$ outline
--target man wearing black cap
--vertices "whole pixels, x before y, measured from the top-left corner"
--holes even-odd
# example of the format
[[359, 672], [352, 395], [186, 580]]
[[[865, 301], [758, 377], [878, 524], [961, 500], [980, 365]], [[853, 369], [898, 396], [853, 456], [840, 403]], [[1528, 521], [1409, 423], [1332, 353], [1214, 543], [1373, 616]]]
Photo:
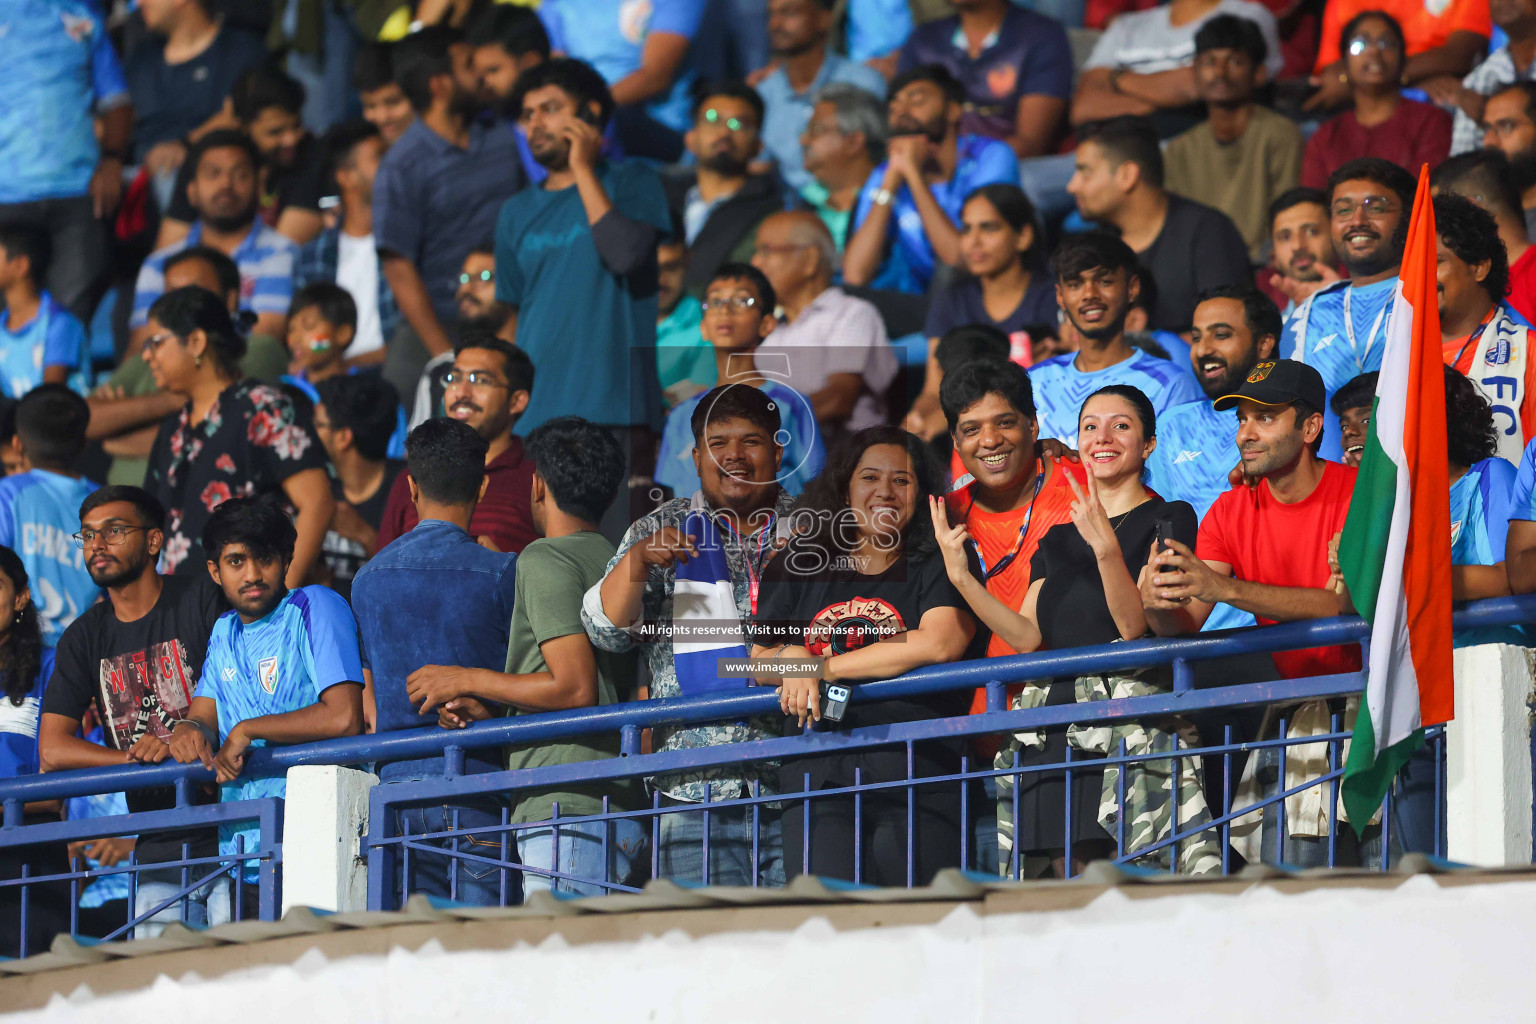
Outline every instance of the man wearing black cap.
[[[1194, 553], [1177, 541], [1154, 553], [1140, 584], [1149, 621], [1161, 636], [1199, 629], [1217, 602], [1251, 612], [1261, 624], [1353, 613], [1348, 599], [1330, 571], [1329, 544], [1344, 526], [1357, 471], [1316, 455], [1323, 430], [1324, 384], [1318, 369], [1292, 360], [1259, 362], [1236, 392], [1222, 396], [1214, 404], [1218, 411], [1236, 407], [1238, 424], [1236, 437], [1243, 472], [1253, 486], [1238, 486], [1218, 496], [1201, 524]], [[1272, 655], [1279, 673], [1286, 678], [1359, 671], [1360, 653], [1357, 644]]]

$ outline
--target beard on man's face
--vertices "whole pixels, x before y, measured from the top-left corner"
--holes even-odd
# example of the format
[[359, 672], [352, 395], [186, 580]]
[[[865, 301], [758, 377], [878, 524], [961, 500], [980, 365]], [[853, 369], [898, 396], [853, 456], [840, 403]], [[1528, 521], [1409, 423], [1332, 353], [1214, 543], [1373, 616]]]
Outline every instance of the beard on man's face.
[[909, 115], [901, 115], [894, 119], [889, 126], [889, 134], [893, 137], [904, 135], [923, 135], [936, 144], [942, 142], [946, 136], [948, 127], [946, 118], [942, 115], [925, 122]]
[[1359, 256], [1351, 256], [1346, 245], [1338, 251], [1339, 262], [1348, 269], [1352, 277], [1373, 276], [1400, 265], [1406, 244], [1410, 218], [1406, 214], [1401, 217], [1397, 226], [1390, 237], [1367, 253]]

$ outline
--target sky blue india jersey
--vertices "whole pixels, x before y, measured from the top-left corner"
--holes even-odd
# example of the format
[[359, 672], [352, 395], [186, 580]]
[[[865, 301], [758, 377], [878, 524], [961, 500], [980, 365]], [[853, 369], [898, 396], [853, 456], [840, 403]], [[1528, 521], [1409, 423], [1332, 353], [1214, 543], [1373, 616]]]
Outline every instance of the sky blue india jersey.
[[[1227, 475], [1239, 463], [1236, 442], [1237, 421], [1235, 409], [1217, 413], [1209, 399], [1203, 397], [1197, 401], [1184, 403], [1159, 414], [1157, 422], [1157, 446], [1146, 464], [1148, 486], [1166, 500], [1182, 500], [1188, 502], [1202, 520], [1218, 496], [1231, 488]], [[1253, 615], [1224, 604], [1217, 604], [1202, 629], [1213, 630], [1255, 625]]]
[[87, 334], [81, 322], [43, 291], [37, 315], [14, 331], [8, 326], [7, 317], [0, 311], [0, 392], [13, 399], [18, 399], [44, 382], [44, 367], [56, 365], [68, 367], [70, 371], [66, 381], [75, 392], [85, 395], [91, 386]]
[[[308, 586], [288, 592], [272, 611], [256, 622], [245, 624], [233, 609], [219, 618], [214, 626], [201, 676], [193, 696], [216, 700], [220, 742], [236, 724], [247, 719], [295, 711], [318, 702], [323, 691], [336, 684], [363, 681], [356, 620], [345, 600], [325, 586]], [[221, 800], [227, 802], [285, 795], [285, 777], [260, 778], [243, 776], [221, 787]], [[241, 837], [244, 850], [256, 848], [260, 833], [254, 823], [221, 826], [221, 854], [233, 854]], [[256, 862], [247, 862], [246, 877], [256, 878]], [[257, 739], [252, 748], [266, 745]]]
[[[1507, 528], [1513, 509], [1511, 499], [1517, 476], [1515, 467], [1502, 458], [1492, 457], [1478, 463], [1451, 485], [1449, 498], [1452, 538], [1452, 565], [1495, 565], [1505, 560]], [[1485, 643], [1526, 644], [1525, 635], [1518, 626], [1457, 631], [1454, 644], [1459, 647]]]
[[1077, 446], [1079, 413], [1085, 399], [1100, 388], [1111, 385], [1129, 385], [1137, 387], [1148, 397], [1160, 418], [1166, 409], [1203, 399], [1188, 362], [1180, 365], [1136, 349], [1130, 358], [1100, 370], [1085, 373], [1075, 367], [1076, 353], [1058, 355], [1033, 366], [1029, 370], [1041, 438], [1054, 438], [1073, 448]]
[[[1327, 400], [1347, 382], [1360, 374], [1379, 370], [1390, 321], [1391, 309], [1398, 278], [1394, 276], [1378, 283], [1354, 288], [1343, 282], [1318, 291], [1301, 305], [1286, 323], [1280, 345], [1279, 356], [1304, 362], [1318, 370], [1323, 378]], [[1324, 408], [1325, 427], [1319, 456], [1336, 462], [1342, 459], [1341, 435], [1338, 417]]]
[[100, 590], [92, 580], [84, 563], [83, 549], [74, 542], [72, 535], [80, 529], [79, 509], [84, 499], [99, 487], [85, 478], [72, 478], [47, 470], [36, 470], [0, 479], [0, 545], [11, 548], [20, 557], [28, 575], [33, 605], [37, 610], [44, 643], [50, 647], [56, 646], [65, 629], [100, 597]]

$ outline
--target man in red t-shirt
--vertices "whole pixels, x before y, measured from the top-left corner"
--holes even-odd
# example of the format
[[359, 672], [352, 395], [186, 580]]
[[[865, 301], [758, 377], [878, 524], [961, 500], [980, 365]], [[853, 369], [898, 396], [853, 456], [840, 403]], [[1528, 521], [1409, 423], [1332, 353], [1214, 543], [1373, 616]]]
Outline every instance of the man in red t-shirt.
[[[533, 367], [526, 353], [482, 328], [467, 332], [455, 352], [454, 363], [445, 377], [444, 407], [448, 416], [469, 424], [488, 441], [485, 490], [471, 517], [469, 532], [479, 541], [496, 551], [518, 553], [536, 538], [531, 511], [532, 461], [526, 457], [521, 440], [510, 433], [513, 425], [527, 406], [533, 382]], [[419, 517], [409, 495], [408, 474], [397, 475], [387, 502], [378, 533], [377, 550], [416, 526]]]
[[[1152, 628], [1161, 636], [1198, 631], [1215, 604], [1223, 602], [1252, 613], [1261, 624], [1353, 614], [1347, 596], [1330, 586], [1329, 543], [1344, 527], [1357, 471], [1316, 457], [1315, 450], [1323, 428], [1324, 384], [1316, 368], [1290, 360], [1259, 363], [1236, 393], [1214, 402], [1219, 411], [1237, 406], [1237, 441], [1244, 473], [1255, 485], [1237, 487], [1219, 496], [1201, 524], [1195, 551], [1176, 541], [1154, 557], [1140, 584]], [[1360, 648], [1354, 644], [1273, 654], [1277, 670], [1288, 678], [1359, 671], [1361, 664]]]
[[[1082, 482], [1081, 467], [1036, 456], [1037, 424], [1031, 383], [1026, 371], [1011, 362], [980, 360], [963, 365], [944, 377], [939, 398], [958, 457], [969, 478], [947, 496], [951, 521], [964, 521], [973, 540], [981, 578], [987, 590], [1010, 608], [1020, 609], [1030, 582], [1030, 563], [1041, 538], [1052, 526], [1069, 521], [1073, 496], [1067, 473], [1076, 472]], [[987, 657], [1017, 654], [995, 634], [987, 647]], [[985, 689], [975, 691], [971, 713], [985, 712]]]

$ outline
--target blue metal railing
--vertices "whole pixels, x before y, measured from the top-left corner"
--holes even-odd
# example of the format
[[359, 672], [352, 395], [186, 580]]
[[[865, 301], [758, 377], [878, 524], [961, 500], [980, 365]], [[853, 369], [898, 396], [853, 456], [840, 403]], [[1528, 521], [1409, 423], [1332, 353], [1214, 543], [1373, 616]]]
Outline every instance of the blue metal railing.
[[[600, 824], [605, 858], [614, 822], [639, 821], [650, 824], [652, 872], [660, 874], [655, 841], [664, 815], [724, 815], [737, 810], [751, 818], [754, 856], [764, 809], [797, 801], [809, 820], [812, 801], [850, 798], [857, 818], [871, 802], [900, 791], [911, 809], [922, 791], [951, 786], [957, 806], [973, 802], [973, 783], [1122, 766], [1120, 778], [1159, 762], [1219, 759], [1224, 768], [1222, 812], [1192, 831], [1177, 822], [1154, 850], [1126, 850], [1122, 830], [1116, 856], [1129, 861], [1185, 842], [1199, 832], [1219, 832], [1227, 869], [1233, 759], [1270, 745], [1283, 751], [1304, 744], [1328, 743], [1332, 757], [1345, 734], [1336, 722], [1327, 735], [1237, 742], [1228, 727], [1219, 743], [1140, 756], [1114, 752], [1089, 764], [1077, 759], [1032, 766], [977, 767], [963, 760], [959, 771], [826, 790], [799, 801], [758, 789], [734, 800], [667, 808], [654, 796], [649, 808], [599, 814], [512, 825], [505, 820], [469, 833], [451, 826], [432, 833], [398, 834], [394, 811], [410, 806], [733, 765], [898, 746], [911, 752], [924, 743], [1086, 724], [1180, 716], [1351, 694], [1363, 686], [1362, 674], [1194, 688], [1192, 663], [1214, 659], [1360, 642], [1370, 631], [1361, 619], [1350, 617], [950, 664], [854, 688], [853, 704], [903, 699], [984, 686], [988, 700], [985, 714], [838, 731], [821, 731], [741, 744], [641, 754], [642, 731], [780, 714], [773, 690], [755, 689], [494, 720], [452, 732], [431, 728], [251, 751], [245, 770], [253, 776], [278, 774], [308, 763], [352, 765], [446, 755], [444, 778], [374, 787], [366, 847], [370, 871], [370, 906], [385, 907], [408, 881], [410, 856], [451, 859], [455, 879], [462, 864], [496, 871], [506, 900], [514, 872], [559, 879], [563, 871], [532, 869], [513, 856], [511, 836], [537, 828], [560, 830], [573, 825]], [[0, 781], [0, 849], [165, 828], [165, 820], [231, 821], [238, 810], [187, 806], [188, 787], [213, 781], [202, 765], [163, 764], [74, 771]], [[1169, 693], [1008, 711], [1007, 687], [1024, 681], [1127, 672], [1166, 665], [1173, 681]], [[602, 733], [619, 733], [623, 757], [517, 771], [464, 776], [464, 751], [515, 744], [558, 742]], [[184, 805], [178, 809], [54, 824], [22, 825], [22, 807], [28, 802], [177, 785]], [[1482, 601], [1456, 611], [1457, 629], [1536, 621], [1536, 596]], [[262, 917], [275, 913], [281, 849], [270, 822], [263, 819], [259, 849], [244, 855], [262, 864]], [[604, 891], [622, 891], [630, 886], [607, 877], [588, 880]], [[1315, 785], [1337, 786], [1339, 760]], [[1284, 787], [1256, 807], [1284, 807]], [[1336, 819], [1327, 838], [1329, 863], [1335, 863]], [[706, 828], [704, 838], [704, 880], [708, 880], [710, 831]], [[969, 829], [962, 829], [962, 857], [968, 856]], [[462, 843], [483, 837], [490, 839], [466, 851]], [[1021, 871], [1015, 854], [1009, 874]], [[492, 844], [499, 856], [483, 854]]]

